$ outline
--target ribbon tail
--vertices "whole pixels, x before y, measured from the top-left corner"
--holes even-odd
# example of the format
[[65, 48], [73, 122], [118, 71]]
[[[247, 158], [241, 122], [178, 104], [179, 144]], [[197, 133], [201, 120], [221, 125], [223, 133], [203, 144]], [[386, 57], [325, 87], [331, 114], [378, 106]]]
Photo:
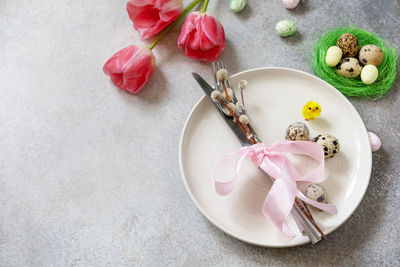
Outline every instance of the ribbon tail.
[[313, 142], [307, 141], [278, 141], [271, 146], [276, 150], [274, 151], [282, 152], [286, 152], [303, 155], [310, 157], [317, 161], [319, 164], [312, 172], [305, 177], [302, 177], [298, 174], [296, 169], [288, 162], [291, 166], [292, 170], [291, 173], [293, 174], [292, 179], [299, 181], [314, 182], [318, 180], [322, 177], [324, 169], [324, 154], [323, 150], [321, 146]]
[[232, 179], [226, 182], [221, 182], [215, 181], [214, 184], [216, 192], [220, 195], [224, 196], [229, 194], [233, 189], [236, 182], [236, 174], [235, 177]]
[[311, 205], [319, 209], [332, 214], [336, 214], [337, 212], [337, 210], [336, 205], [332, 204], [328, 204], [314, 201], [306, 197], [302, 192], [298, 191], [296, 195], [298, 198]]
[[263, 214], [268, 217], [275, 226], [285, 235], [289, 237], [293, 237], [295, 236], [288, 226], [287, 222], [287, 218], [293, 207], [294, 202], [297, 188], [295, 181], [290, 179], [290, 170], [287, 166], [287, 163], [285, 162], [279, 177], [280, 178], [276, 179], [267, 197], [264, 202], [263, 207]]
[[[234, 188], [239, 172], [244, 160], [249, 152], [247, 150], [245, 151], [239, 150], [234, 152], [233, 152], [224, 157], [218, 164], [216, 167], [212, 176], [212, 178], [216, 192], [220, 195], [224, 196], [229, 194]], [[235, 164], [235, 173], [234, 177], [229, 180], [224, 182], [220, 182], [216, 180], [216, 174], [221, 165], [231, 158], [232, 156], [236, 155], [238, 154], [240, 155]]]

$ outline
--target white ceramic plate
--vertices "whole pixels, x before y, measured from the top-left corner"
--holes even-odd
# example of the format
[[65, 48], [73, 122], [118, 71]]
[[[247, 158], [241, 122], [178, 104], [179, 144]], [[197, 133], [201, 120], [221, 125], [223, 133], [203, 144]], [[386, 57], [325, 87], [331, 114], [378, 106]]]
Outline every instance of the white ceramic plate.
[[[337, 205], [338, 213], [333, 215], [312, 209], [315, 220], [327, 235], [344, 223], [355, 210], [365, 194], [370, 178], [372, 161], [370, 143], [366, 129], [358, 113], [347, 99], [332, 86], [320, 79], [307, 73], [292, 69], [282, 68], [260, 68], [242, 72], [232, 76], [232, 82], [235, 87], [242, 78], [249, 82], [245, 94], [245, 102], [253, 127], [265, 144], [271, 144], [277, 140], [284, 138], [286, 128], [291, 122], [304, 121], [301, 112], [303, 105], [310, 100], [318, 101], [322, 108], [321, 116], [315, 120], [307, 123], [312, 138], [321, 133], [328, 133], [338, 137], [342, 150], [333, 158], [326, 160], [325, 173], [320, 182], [328, 192], [329, 202]], [[189, 194], [205, 217], [225, 232], [245, 242], [268, 247], [285, 247], [301, 245], [309, 242], [308, 238], [300, 233], [291, 215], [288, 219], [290, 227], [296, 235], [292, 240], [281, 234], [262, 213], [261, 208], [270, 186], [263, 174], [248, 160], [244, 165], [234, 191], [229, 196], [220, 196], [215, 192], [211, 179], [211, 174], [217, 163], [225, 154], [240, 148], [240, 144], [208, 99], [204, 96], [195, 106], [189, 116], [183, 130], [180, 146], [180, 163], [183, 180]], [[301, 175], [315, 167], [316, 163], [312, 160], [301, 156], [290, 156]], [[227, 173], [219, 172], [222, 178], [233, 173], [233, 160], [222, 167]], [[307, 185], [298, 183], [299, 188], [303, 188]]]

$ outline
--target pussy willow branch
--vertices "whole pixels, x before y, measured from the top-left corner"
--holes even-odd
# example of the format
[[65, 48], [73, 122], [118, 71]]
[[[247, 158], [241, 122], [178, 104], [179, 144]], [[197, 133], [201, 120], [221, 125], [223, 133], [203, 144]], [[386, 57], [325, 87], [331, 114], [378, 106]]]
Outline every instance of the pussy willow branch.
[[[328, 239], [319, 227], [315, 222], [313, 217], [311, 213], [308, 208], [307, 204], [303, 202], [304, 206], [299, 201], [296, 196], [295, 201], [295, 205], [297, 205], [306, 217], [310, 222], [317, 230], [326, 241]], [[219, 102], [222, 105], [229, 111], [231, 115], [235, 118], [236, 122], [243, 132], [248, 140], [251, 144], [255, 144], [258, 143], [254, 138], [252, 135], [250, 140], [248, 133], [252, 134], [245, 125], [242, 124], [237, 116], [234, 111], [230, 109], [227, 105], [224, 100], [221, 99]], [[228, 100], [229, 98], [225, 84], [225, 81], [222, 81], [222, 82], [227, 99]]]

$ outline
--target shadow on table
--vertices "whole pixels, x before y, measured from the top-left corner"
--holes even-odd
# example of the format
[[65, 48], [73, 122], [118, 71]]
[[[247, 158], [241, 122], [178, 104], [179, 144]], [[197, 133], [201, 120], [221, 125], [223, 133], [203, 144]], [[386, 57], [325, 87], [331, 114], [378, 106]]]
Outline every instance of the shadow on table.
[[297, 45], [302, 42], [303, 38], [303, 36], [301, 32], [297, 31], [297, 32], [290, 36], [285, 37], [281, 37], [281, 40], [287, 44], [290, 45]]
[[[286, 257], [288, 263], [293, 263], [297, 264], [314, 262], [315, 263], [320, 262], [323, 258], [328, 263], [332, 264], [342, 260], [342, 256], [352, 257], [358, 251], [363, 249], [365, 245], [377, 231], [381, 216], [380, 212], [384, 209], [386, 194], [373, 194], [374, 188], [380, 188], [376, 185], [383, 182], [379, 179], [385, 178], [385, 176], [378, 177], [377, 171], [373, 169], [369, 186], [364, 198], [360, 205], [349, 219], [340, 227], [328, 236], [329, 241], [322, 241], [314, 246], [310, 244], [303, 246], [291, 248], [285, 250], [261, 248], [255, 248], [266, 253], [272, 251], [267, 255], [270, 257], [282, 257], [282, 253], [289, 254], [293, 254], [293, 257]], [[374, 161], [379, 161], [372, 164], [376, 166], [381, 162], [389, 162], [387, 151], [381, 149], [374, 158]], [[383, 198], [378, 198], [383, 196]]]
[[157, 65], [156, 66], [153, 75], [148, 84], [136, 95], [132, 95], [121, 90], [121, 94], [128, 94], [127, 101], [136, 101], [139, 99], [146, 102], [150, 104], [156, 104], [162, 101], [167, 91], [168, 86], [167, 85], [167, 81], [163, 73]]
[[[254, 15], [253, 12], [251, 5], [252, 3], [249, 1], [248, 0], [244, 8], [241, 12], [238, 13], [230, 12], [232, 14], [229, 14], [235, 16], [235, 18], [241, 21], [245, 21], [249, 19], [250, 17]], [[218, 18], [220, 18], [224, 14], [226, 9], [229, 8], [227, 1], [217, 1], [216, 5], [212, 11], [212, 15], [213, 14]]]
[[[328, 236], [328, 241], [323, 240], [315, 245], [309, 244], [291, 248], [267, 248], [251, 245], [238, 240], [216, 229], [215, 233], [220, 236], [218, 238], [224, 243], [228, 237], [229, 242], [237, 242], [237, 245], [231, 246], [239, 255], [245, 250], [249, 253], [257, 255], [257, 261], [263, 264], [270, 262], [279, 262], [283, 264], [294, 265], [298, 265], [313, 264], [320, 265], [322, 260], [325, 265], [339, 264], [344, 261], [344, 257], [356, 258], [359, 250], [363, 250], [366, 244], [377, 231], [382, 216], [381, 212], [384, 208], [386, 198], [386, 194], [374, 194], [374, 188], [379, 188], [378, 184], [386, 182], [381, 180], [387, 177], [383, 175], [379, 175], [378, 170], [373, 168], [369, 187], [360, 205], [349, 219], [340, 227]], [[377, 166], [383, 164], [380, 169], [389, 163], [389, 155], [383, 148], [374, 154], [374, 165]]]
[[313, 8], [309, 5], [311, 4], [307, 1], [300, 1], [300, 2], [296, 8], [292, 10], [288, 10], [289, 13], [290, 11], [290, 15], [298, 16], [302, 16], [311, 10]]
[[[243, 21], [245, 21], [249, 19], [253, 14], [251, 6], [251, 3], [247, 3], [243, 10], [239, 13], [234, 13], [234, 14], [238, 20]], [[223, 3], [223, 1], [219, 1], [219, 3]]]
[[[222, 55], [221, 54], [220, 60], [224, 60], [225, 63], [228, 71], [230, 75], [234, 74], [240, 71], [242, 71], [240, 62], [238, 61], [239, 57], [236, 50], [235, 51], [235, 46], [230, 40], [226, 39], [226, 45]], [[235, 88], [235, 85], [231, 85], [234, 86]]]

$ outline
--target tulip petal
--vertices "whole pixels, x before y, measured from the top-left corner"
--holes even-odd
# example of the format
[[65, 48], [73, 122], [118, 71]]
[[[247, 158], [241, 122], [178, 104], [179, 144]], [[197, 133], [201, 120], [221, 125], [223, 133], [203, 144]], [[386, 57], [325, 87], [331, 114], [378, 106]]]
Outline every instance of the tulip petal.
[[129, 2], [130, 4], [138, 7], [148, 5], [153, 5], [155, 1], [153, 0], [129, 0], [128, 4]]
[[178, 39], [178, 46], [185, 49], [185, 54], [192, 59], [204, 61], [215, 61], [221, 54], [225, 47], [225, 35], [223, 27], [215, 18], [209, 15], [195, 12], [188, 16], [183, 26]]
[[157, 24], [160, 20], [159, 12], [157, 9], [151, 8], [149, 8], [145, 10], [144, 11], [137, 14], [134, 19], [134, 24], [135, 28], [139, 29], [152, 27]]
[[206, 51], [212, 49], [215, 45], [214, 43], [209, 40], [210, 39], [205, 36], [203, 38], [199, 38], [199, 48]]
[[124, 79], [122, 74], [111, 74], [110, 77], [112, 82], [118, 87], [122, 89], [121, 87], [123, 86], [123, 81], [124, 83], [123, 79]]
[[225, 41], [224, 39], [223, 28], [221, 24], [213, 17], [209, 15], [205, 14], [205, 15], [202, 21], [202, 26], [201, 24], [204, 33], [210, 41], [211, 42], [215, 45], [220, 44]]
[[186, 45], [186, 42], [190, 39], [189, 36], [193, 31], [196, 31], [196, 20], [195, 16], [191, 16], [194, 14], [192, 14], [188, 16], [183, 26], [182, 27], [178, 40], [178, 46], [181, 48]]
[[167, 22], [170, 21], [174, 21], [183, 11], [183, 5], [182, 1], [163, 1], [163, 2], [160, 8], [160, 19], [161, 19]]
[[220, 39], [219, 36], [218, 29], [218, 25], [216, 19], [210, 15], [204, 14], [204, 15], [200, 23], [200, 27], [201, 27], [204, 33], [207, 37], [212, 43], [217, 44]]
[[105, 64], [103, 68], [104, 73], [110, 76], [111, 80], [116, 86], [125, 91], [135, 94], [139, 92], [149, 81], [154, 71], [155, 65], [155, 59], [150, 49], [143, 47], [132, 45], [121, 50], [114, 54]]
[[142, 39], [146, 39], [151, 37], [155, 35], [161, 31], [169, 25], [182, 13], [183, 9], [183, 5], [181, 0], [131, 0], [126, 4], [126, 9], [135, 29], [139, 32]]

